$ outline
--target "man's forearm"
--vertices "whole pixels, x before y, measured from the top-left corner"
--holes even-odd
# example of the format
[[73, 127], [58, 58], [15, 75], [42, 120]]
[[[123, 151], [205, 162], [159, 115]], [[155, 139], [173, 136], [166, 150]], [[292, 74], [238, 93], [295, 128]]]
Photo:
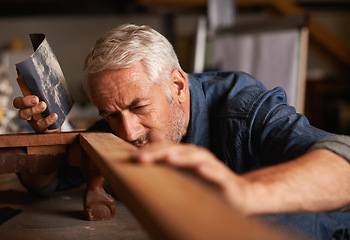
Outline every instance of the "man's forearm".
[[282, 164], [255, 171], [242, 175], [242, 178], [246, 180], [249, 187], [246, 212], [253, 214], [278, 213], [293, 212], [310, 212], [334, 210], [341, 207], [350, 202], [350, 165], [348, 161], [336, 154], [328, 150], [322, 149], [318, 149], [310, 152], [292, 161]]

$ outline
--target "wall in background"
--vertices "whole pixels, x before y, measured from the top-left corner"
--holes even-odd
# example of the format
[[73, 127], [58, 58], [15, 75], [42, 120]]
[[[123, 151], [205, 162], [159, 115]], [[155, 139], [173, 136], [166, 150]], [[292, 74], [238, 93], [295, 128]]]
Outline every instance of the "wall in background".
[[159, 17], [148, 15], [94, 15], [92, 16], [52, 16], [4, 18], [0, 20], [0, 46], [6, 46], [9, 42], [15, 38], [23, 40], [25, 44], [25, 48], [22, 52], [5, 50], [1, 52], [7, 56], [2, 59], [6, 62], [10, 54], [10, 80], [14, 90], [14, 97], [20, 94], [16, 81], [15, 62], [25, 60], [33, 51], [29, 36], [30, 33], [44, 33], [48, 41], [56, 55], [67, 80], [73, 96], [76, 101], [80, 102], [86, 99], [81, 87], [81, 76], [84, 60], [88, 52], [98, 37], [108, 30], [118, 25], [125, 23], [148, 24], [162, 33], [162, 21]]

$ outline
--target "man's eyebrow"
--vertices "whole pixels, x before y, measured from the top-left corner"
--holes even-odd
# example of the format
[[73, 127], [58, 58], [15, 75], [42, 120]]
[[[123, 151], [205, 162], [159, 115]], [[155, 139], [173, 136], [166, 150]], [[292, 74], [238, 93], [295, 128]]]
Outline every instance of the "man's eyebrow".
[[134, 107], [140, 104], [140, 102], [141, 102], [145, 99], [141, 98], [137, 98], [133, 100], [126, 108], [127, 109], [133, 108]]

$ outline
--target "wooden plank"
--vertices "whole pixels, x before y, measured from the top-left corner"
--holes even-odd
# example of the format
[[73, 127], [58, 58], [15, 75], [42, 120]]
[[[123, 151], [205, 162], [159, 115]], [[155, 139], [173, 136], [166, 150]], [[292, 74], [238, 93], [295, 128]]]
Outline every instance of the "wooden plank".
[[80, 166], [82, 165], [82, 161], [84, 161], [84, 159], [82, 159], [82, 150], [79, 144], [79, 140], [77, 138], [77, 142], [69, 145], [67, 145], [67, 152], [68, 162], [70, 166]]
[[79, 137], [80, 132], [65, 132], [63, 133], [51, 133], [47, 134], [27, 133], [21, 133], [0, 135], [0, 174], [7, 173], [20, 172], [49, 173], [56, 169], [60, 168], [66, 165], [75, 166], [81, 166], [81, 148], [79, 144]]
[[80, 133], [81, 132], [66, 132], [62, 133], [45, 133], [41, 134], [35, 133], [24, 133], [8, 134], [0, 135], [0, 148], [9, 147], [15, 147], [34, 146], [38, 146], [61, 145], [65, 145], [74, 143], [77, 139]]
[[137, 149], [133, 146], [108, 133], [82, 133], [80, 139], [81, 146], [100, 169], [102, 173], [118, 196], [126, 205], [154, 239], [176, 239], [180, 240], [213, 239], [268, 239], [273, 240], [292, 239], [258, 222], [244, 218], [234, 209], [225, 203], [218, 195], [216, 189], [189, 173], [160, 164], [146, 165], [137, 164], [130, 159], [131, 153]]
[[27, 147], [27, 154], [54, 154], [66, 152], [66, 145], [52, 145], [50, 146], [31, 146]]
[[0, 148], [0, 174], [8, 173], [23, 172], [39, 173], [48, 174], [68, 164], [67, 161], [67, 153], [49, 154], [42, 154], [28, 155], [25, 148]]

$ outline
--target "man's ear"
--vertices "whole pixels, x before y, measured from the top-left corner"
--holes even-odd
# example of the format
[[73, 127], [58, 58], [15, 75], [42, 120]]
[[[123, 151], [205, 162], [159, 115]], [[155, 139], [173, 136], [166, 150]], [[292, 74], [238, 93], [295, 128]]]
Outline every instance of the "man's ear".
[[184, 72], [179, 69], [174, 69], [171, 74], [171, 78], [172, 82], [171, 81], [172, 91], [173, 97], [177, 99], [179, 102], [180, 103], [184, 102], [188, 93], [188, 81], [186, 76]]

